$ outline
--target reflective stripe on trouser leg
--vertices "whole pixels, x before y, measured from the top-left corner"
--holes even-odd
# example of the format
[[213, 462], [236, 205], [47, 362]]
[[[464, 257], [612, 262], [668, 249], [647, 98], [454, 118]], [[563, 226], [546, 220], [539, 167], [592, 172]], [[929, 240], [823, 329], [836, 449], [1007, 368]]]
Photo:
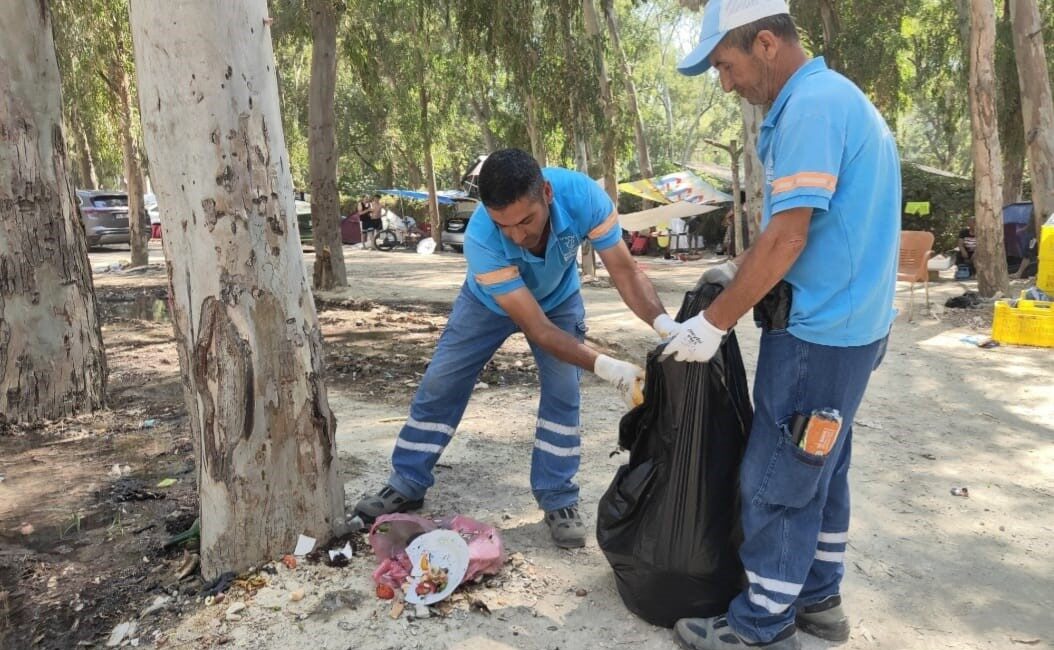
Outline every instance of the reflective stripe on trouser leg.
[[[837, 542], [848, 529], [848, 500], [842, 508], [835, 496], [829, 512], [840, 512], [840, 526], [827, 516], [832, 487], [840, 497], [841, 479], [835, 480], [836, 470], [847, 471], [851, 428], [846, 426], [826, 459], [807, 454], [791, 441], [787, 425], [794, 413], [811, 413], [815, 408], [838, 408], [847, 424], [852, 422], [881, 347], [879, 342], [863, 347], [837, 348], [807, 343], [788, 333], [765, 332], [762, 338], [754, 389], [755, 411], [750, 436], [740, 471], [740, 490], [744, 539], [740, 552], [750, 587], [731, 602], [727, 619], [735, 633], [748, 642], [767, 643], [794, 622], [795, 604], [801, 601], [819, 549], [844, 549], [844, 542]], [[827, 533], [824, 543], [819, 542], [821, 532]]]
[[[541, 386], [541, 392], [534, 447], [532, 451], [531, 480], [532, 491], [540, 507], [547, 512], [578, 503], [579, 489], [574, 479], [580, 465], [581, 443], [579, 428], [579, 408], [580, 402], [579, 385], [581, 370], [554, 357], [535, 345], [530, 344], [538, 366]], [[580, 294], [577, 293], [547, 314], [552, 323], [581, 340], [585, 339], [584, 310]]]
[[411, 404], [410, 415], [398, 436], [392, 456], [393, 469], [388, 483], [399, 492], [412, 499], [421, 499], [434, 482], [433, 472], [434, 466], [457, 428], [482, 368], [500, 346], [516, 329], [511, 319], [492, 312], [478, 301], [467, 289], [462, 288], [424, 376]]
[[819, 602], [832, 595], [839, 593], [841, 582], [844, 576], [844, 558], [847, 545], [850, 520], [850, 494], [848, 480], [848, 470], [850, 464], [853, 428], [849, 427], [846, 432], [847, 438], [839, 456], [829, 484], [815, 556], [799, 600], [800, 604], [807, 605]]

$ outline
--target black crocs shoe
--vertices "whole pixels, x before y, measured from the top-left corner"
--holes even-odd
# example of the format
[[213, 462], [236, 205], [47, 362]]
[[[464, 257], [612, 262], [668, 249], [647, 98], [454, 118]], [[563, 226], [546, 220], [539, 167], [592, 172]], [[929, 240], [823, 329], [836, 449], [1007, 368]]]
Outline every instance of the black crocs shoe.
[[381, 515], [406, 512], [420, 509], [423, 505], [424, 499], [412, 500], [387, 485], [374, 496], [364, 498], [355, 505], [355, 513], [368, 525], [373, 523], [375, 519]]
[[841, 595], [835, 594], [815, 604], [798, 608], [796, 618], [796, 624], [799, 629], [811, 635], [833, 643], [842, 643], [848, 641], [850, 634], [850, 625], [847, 617], [841, 605]]
[[678, 645], [686, 650], [745, 650], [749, 648], [761, 648], [769, 650], [800, 650], [801, 646], [794, 625], [789, 625], [772, 640], [765, 643], [749, 643], [738, 637], [729, 625], [725, 615], [708, 618], [688, 618], [679, 620], [674, 627], [674, 634]]

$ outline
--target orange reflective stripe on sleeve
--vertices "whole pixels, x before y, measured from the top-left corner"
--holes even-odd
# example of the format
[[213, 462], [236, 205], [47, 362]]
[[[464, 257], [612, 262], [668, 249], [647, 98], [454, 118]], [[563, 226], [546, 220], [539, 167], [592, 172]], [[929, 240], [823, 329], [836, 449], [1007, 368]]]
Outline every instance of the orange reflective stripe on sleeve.
[[772, 196], [804, 187], [824, 189], [831, 192], [835, 191], [837, 179], [834, 175], [820, 172], [802, 172], [777, 179], [772, 184]]
[[589, 232], [587, 236], [590, 240], [598, 239], [611, 231], [612, 228], [618, 225], [618, 215], [617, 210], [611, 213], [604, 221], [604, 222]]
[[518, 268], [514, 266], [511, 266], [489, 272], [475, 275], [475, 279], [480, 285], [491, 286], [499, 284], [518, 278], [519, 274]]

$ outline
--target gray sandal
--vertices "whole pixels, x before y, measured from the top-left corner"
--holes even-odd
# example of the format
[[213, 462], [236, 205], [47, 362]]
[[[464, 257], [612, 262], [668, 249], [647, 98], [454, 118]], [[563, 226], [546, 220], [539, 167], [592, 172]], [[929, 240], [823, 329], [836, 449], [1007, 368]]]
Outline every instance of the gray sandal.
[[372, 524], [377, 517], [386, 514], [400, 513], [420, 509], [423, 505], [424, 499], [412, 500], [387, 485], [374, 496], [364, 498], [355, 505], [355, 513], [367, 524]]
[[561, 548], [579, 548], [585, 546], [586, 538], [586, 528], [579, 514], [577, 505], [545, 512], [545, 520], [550, 529], [552, 537], [557, 546]]

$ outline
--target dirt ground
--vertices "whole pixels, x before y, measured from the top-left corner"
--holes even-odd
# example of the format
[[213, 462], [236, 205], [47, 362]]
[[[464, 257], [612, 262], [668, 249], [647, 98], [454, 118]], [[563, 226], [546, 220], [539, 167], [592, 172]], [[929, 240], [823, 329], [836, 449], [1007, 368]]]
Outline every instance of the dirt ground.
[[[373, 593], [374, 559], [361, 548], [346, 568], [301, 562], [294, 570], [275, 563], [235, 584], [221, 603], [205, 604], [197, 577], [177, 581], [184, 551], [160, 548], [165, 538], [188, 527], [196, 513], [193, 460], [171, 327], [165, 320], [165, 280], [156, 245], [150, 267], [140, 274], [104, 270], [129, 255], [120, 249], [91, 254], [110, 367], [110, 411], [0, 435], [0, 648], [104, 646], [115, 625], [136, 622], [123, 643], [166, 648], [485, 648], [490, 649], [671, 648], [671, 634], [629, 615], [619, 599], [610, 570], [594, 541], [580, 551], [553, 548], [529, 490], [528, 473], [538, 388], [534, 364], [522, 335], [511, 338], [487, 368], [457, 434], [443, 457], [424, 513], [439, 515], [461, 513], [498, 526], [512, 558], [500, 575], [464, 590], [424, 620], [410, 608], [397, 620]], [[1052, 534], [1054, 530], [1054, 351], [1017, 347], [979, 348], [961, 339], [989, 331], [990, 309], [946, 310], [940, 305], [970, 285], [946, 280], [931, 287], [932, 314], [927, 314], [917, 291], [915, 322], [898, 319], [885, 362], [876, 374], [856, 420], [852, 480], [854, 511], [844, 592], [854, 631], [846, 648], [1050, 648], [1054, 643]], [[338, 421], [339, 466], [349, 506], [384, 483], [392, 445], [464, 274], [464, 259], [451, 253], [427, 257], [346, 249], [351, 288], [317, 297], [325, 340], [329, 399]], [[596, 502], [627, 455], [610, 455], [616, 446], [619, 403], [607, 386], [590, 376], [583, 379], [582, 509], [588, 525], [594, 524]], [[656, 340], [647, 326], [632, 319], [608, 282], [584, 288], [590, 342], [623, 358], [641, 359]], [[641, 259], [671, 312], [710, 260], [680, 263]], [[758, 333], [746, 318], [737, 329], [749, 376], [757, 357]], [[905, 310], [908, 288], [901, 284], [897, 303]], [[828, 646], [803, 635], [806, 650]], [[951, 496], [950, 488], [966, 486], [969, 498]]]

